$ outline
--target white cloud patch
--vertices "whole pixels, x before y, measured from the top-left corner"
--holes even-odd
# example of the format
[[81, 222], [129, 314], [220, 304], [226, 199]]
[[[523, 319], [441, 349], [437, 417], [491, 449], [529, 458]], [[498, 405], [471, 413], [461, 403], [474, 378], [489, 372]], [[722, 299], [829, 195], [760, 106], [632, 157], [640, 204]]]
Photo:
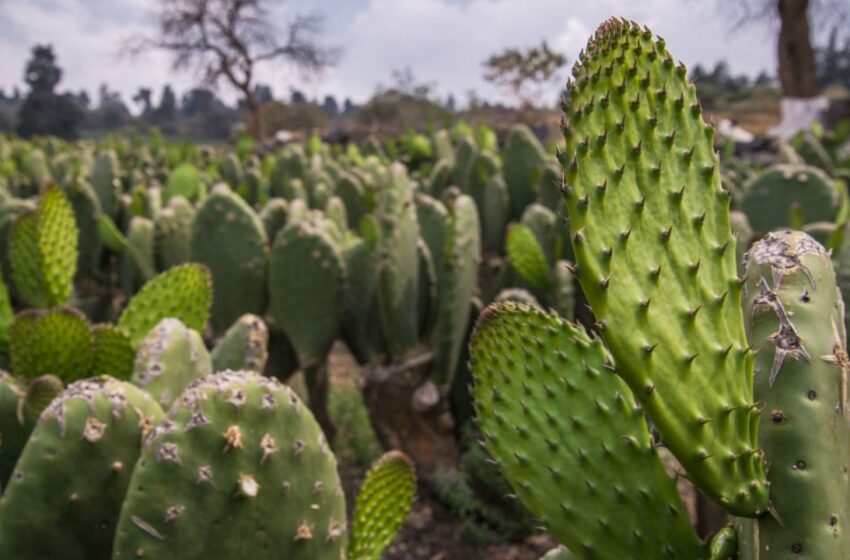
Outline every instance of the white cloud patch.
[[[418, 81], [437, 82], [440, 95], [454, 94], [460, 102], [472, 87], [486, 98], [502, 98], [501, 93], [482, 81], [482, 60], [505, 47], [534, 45], [545, 39], [553, 47], [566, 52], [571, 65], [587, 38], [601, 21], [614, 14], [639, 20], [667, 39], [670, 50], [689, 66], [699, 62], [710, 65], [722, 58], [729, 60], [732, 71], [752, 73], [774, 67], [774, 37], [756, 28], [731, 34], [714, 3], [691, 0], [421, 0], [327, 0], [319, 2], [295, 1], [296, 9], [317, 9], [327, 16], [326, 42], [343, 46], [345, 53], [339, 65], [317, 80], [305, 81], [283, 65], [265, 66], [258, 73], [258, 80], [270, 84], [278, 96], [286, 96], [290, 87], [298, 87], [314, 97], [329, 93], [362, 101], [374, 92], [376, 83], [389, 84], [392, 70], [410, 67]], [[52, 43], [65, 74], [59, 89], [87, 89], [94, 98], [100, 82], [122, 91], [126, 103], [139, 86], [152, 87], [157, 94], [164, 83], [172, 83], [182, 92], [193, 84], [193, 76], [172, 74], [166, 53], [153, 53], [137, 60], [118, 59], [115, 55], [123, 39], [133, 33], [153, 30], [152, 0], [40, 0], [32, 2], [0, 0], [0, 88], [19, 84], [30, 48], [36, 43]], [[273, 17], [283, 25], [286, 11], [276, 9]], [[559, 87], [553, 83], [551, 98], [555, 100]]]

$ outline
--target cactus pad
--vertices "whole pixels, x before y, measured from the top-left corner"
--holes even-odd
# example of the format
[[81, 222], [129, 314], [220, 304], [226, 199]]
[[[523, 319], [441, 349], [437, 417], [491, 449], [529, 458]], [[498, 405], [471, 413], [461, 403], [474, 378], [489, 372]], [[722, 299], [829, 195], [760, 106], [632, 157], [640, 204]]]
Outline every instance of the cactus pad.
[[573, 72], [576, 80], [569, 85], [571, 100], [566, 106], [564, 167], [567, 199], [579, 280], [618, 369], [650, 415], [665, 442], [698, 486], [730, 511], [741, 516], [755, 516], [767, 510], [768, 489], [756, 443], [758, 417], [752, 394], [752, 356], [745, 337], [741, 304], [742, 285], [736, 276], [735, 243], [729, 224], [729, 192], [721, 187], [718, 159], [713, 148], [713, 130], [703, 122], [694, 87], [687, 80], [685, 66], [676, 66], [662, 39], [630, 22], [610, 19], [599, 28]]
[[8, 486], [0, 500], [0, 557], [23, 560], [53, 558], [80, 560], [109, 558], [118, 516], [133, 469], [140, 452], [142, 436], [164, 416], [159, 407], [141, 390], [129, 384], [106, 377], [99, 377], [76, 382], [70, 386], [45, 409], [26, 445]]
[[269, 315], [273, 323], [285, 330], [295, 349], [301, 367], [313, 366], [323, 362], [339, 332], [342, 313], [345, 273], [343, 257], [331, 237], [325, 220], [317, 218], [302, 220], [289, 225], [279, 233], [271, 253], [269, 282], [271, 290]]
[[377, 460], [367, 474], [361, 490], [356, 500], [352, 522], [351, 539], [349, 543], [349, 560], [381, 560], [384, 551], [392, 542], [405, 521], [412, 505], [416, 488], [416, 477], [413, 463], [406, 455], [397, 451], [390, 451]]
[[161, 319], [169, 317], [178, 319], [191, 329], [202, 332], [209, 316], [212, 298], [212, 283], [209, 271], [205, 266], [195, 263], [189, 263], [167, 270], [146, 283], [143, 287], [129, 302], [119, 319], [118, 325], [126, 330], [133, 345], [137, 344]]
[[767, 558], [791, 558], [800, 555], [810, 558], [850, 558], [850, 540], [845, 532], [850, 520], [850, 478], [846, 472], [850, 461], [850, 423], [848, 417], [846, 384], [850, 362], [847, 357], [844, 312], [829, 254], [820, 244], [803, 232], [774, 231], [756, 243], [747, 254], [746, 268], [747, 278], [745, 306], [749, 338], [756, 350], [755, 397], [764, 404], [765, 417], [760, 424], [759, 439], [769, 470], [772, 514], [752, 521], [758, 525], [753, 546]]
[[56, 375], [66, 382], [84, 378], [89, 375], [93, 359], [93, 339], [88, 322], [82, 314], [74, 308], [64, 307], [47, 310], [26, 310], [17, 315], [10, 329], [10, 354], [12, 371], [16, 375], [28, 380], [47, 373]]
[[240, 317], [226, 332], [213, 348], [211, 355], [213, 371], [236, 370], [247, 370], [260, 373], [264, 371], [268, 357], [268, 349], [269, 333], [266, 324], [259, 316], [247, 314]]
[[521, 304], [503, 303], [486, 308], [479, 320], [472, 341], [471, 352], [474, 389], [479, 425], [485, 437], [485, 446], [525, 506], [540, 519], [557, 539], [586, 558], [705, 558], [706, 552], [690, 525], [673, 481], [668, 477], [656, 453], [644, 416], [624, 382], [609, 369], [603, 344], [555, 315]]
[[268, 243], [264, 227], [260, 219], [247, 203], [223, 185], [217, 185], [198, 211], [192, 228], [191, 251], [192, 259], [209, 267], [215, 288], [211, 321], [214, 333], [222, 333], [244, 313], [263, 313], [266, 307], [267, 294]]
[[113, 560], [143, 558], [194, 560], [213, 557], [228, 558], [339, 560], [345, 548], [346, 529], [345, 505], [334, 457], [310, 411], [287, 386], [250, 372], [227, 372], [199, 379], [186, 390], [163, 422], [147, 438], [122, 510], [114, 545]]

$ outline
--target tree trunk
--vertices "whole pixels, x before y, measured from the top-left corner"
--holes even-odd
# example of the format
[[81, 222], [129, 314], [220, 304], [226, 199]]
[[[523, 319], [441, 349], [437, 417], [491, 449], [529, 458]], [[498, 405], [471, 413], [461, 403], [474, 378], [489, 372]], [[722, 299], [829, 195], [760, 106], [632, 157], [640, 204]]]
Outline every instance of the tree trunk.
[[812, 98], [818, 94], [818, 86], [816, 76], [815, 56], [811, 44], [807, 11], [809, 4], [809, 0], [778, 0], [778, 11], [780, 19], [780, 28], [778, 49], [779, 75], [784, 97], [789, 98]]
[[423, 354], [409, 359], [403, 364], [370, 367], [365, 370], [364, 400], [377, 436], [384, 448], [401, 450], [413, 459], [422, 478], [431, 482], [435, 473], [440, 469], [458, 469], [460, 454], [454, 432], [454, 426], [448, 400], [425, 375], [432, 360], [431, 354]]
[[264, 124], [261, 117], [259, 105], [252, 91], [246, 90], [244, 93], [249, 115], [249, 124], [250, 132], [255, 139], [260, 142], [264, 141], [265, 135]]

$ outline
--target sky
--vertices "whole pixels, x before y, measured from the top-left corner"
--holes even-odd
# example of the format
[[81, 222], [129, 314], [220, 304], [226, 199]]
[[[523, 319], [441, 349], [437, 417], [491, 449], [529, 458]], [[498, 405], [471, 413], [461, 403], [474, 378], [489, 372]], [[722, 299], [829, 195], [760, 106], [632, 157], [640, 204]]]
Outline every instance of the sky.
[[[542, 39], [566, 54], [571, 66], [594, 29], [609, 16], [625, 16], [647, 25], [666, 40], [671, 53], [690, 67], [698, 63], [709, 66], [725, 58], [733, 72], [754, 75], [763, 70], [773, 73], [776, 65], [774, 29], [767, 25], [731, 30], [725, 13], [717, 8], [720, 2], [740, 0], [311, 0], [271, 0], [278, 5], [269, 19], [282, 27], [297, 12], [318, 12], [325, 17], [324, 41], [344, 50], [338, 65], [318, 77], [306, 79], [280, 64], [265, 65], [258, 70], [258, 80], [271, 86], [276, 97], [287, 98], [293, 86], [316, 98], [331, 94], [341, 100], [348, 97], [357, 102], [365, 101], [375, 92], [377, 83], [390, 84], [392, 71], [409, 67], [418, 82], [436, 82], [436, 93], [442, 97], [452, 93], [461, 105], [472, 88], [483, 99], [507, 101], [505, 93], [483, 81], [482, 60], [505, 48], [538, 45]], [[133, 60], [119, 56], [121, 42], [130, 35], [155, 31], [157, 0], [0, 0], [0, 88], [10, 91], [15, 84], [23, 89], [23, 70], [31, 48], [36, 43], [52, 43], [64, 73], [60, 91], [86, 89], [94, 101], [99, 84], [106, 82], [128, 103], [140, 86], [153, 88], [155, 103], [164, 84], [170, 83], [181, 93], [196, 84], [196, 76], [172, 72], [167, 53], [152, 53]], [[237, 97], [223, 84], [217, 92], [229, 102]], [[557, 98], [559, 84], [552, 84], [551, 101]]]

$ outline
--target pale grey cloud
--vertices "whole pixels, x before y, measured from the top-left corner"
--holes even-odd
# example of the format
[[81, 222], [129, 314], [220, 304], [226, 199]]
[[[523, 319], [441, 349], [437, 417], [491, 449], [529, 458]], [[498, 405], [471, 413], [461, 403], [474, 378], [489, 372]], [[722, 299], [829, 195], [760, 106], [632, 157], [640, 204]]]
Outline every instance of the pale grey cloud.
[[[307, 82], [284, 66], [266, 66], [259, 74], [259, 79], [270, 84], [278, 95], [286, 95], [289, 87], [297, 87], [316, 97], [328, 93], [361, 101], [373, 94], [376, 82], [388, 83], [392, 70], [409, 66], [420, 80], [437, 82], [442, 96], [452, 92], [460, 99], [470, 87], [489, 98], [498, 98], [501, 94], [482, 81], [481, 61], [504, 47], [536, 44], [542, 39], [566, 52], [571, 62], [597, 25], [610, 15], [620, 15], [644, 22], [667, 39], [671, 51], [687, 64], [710, 63], [727, 58], [733, 71], [751, 74], [774, 67], [774, 37], [757, 28], [731, 33], [713, 1], [679, 0], [293, 0], [274, 12], [274, 20], [282, 22], [295, 10], [317, 10], [327, 17], [326, 40], [346, 49], [339, 66]], [[0, 87], [19, 85], [30, 47], [37, 42], [53, 43], [66, 74], [61, 87], [74, 90], [85, 88], [93, 94], [102, 81], [123, 93], [126, 101], [139, 86], [158, 88], [169, 82], [182, 91], [193, 84], [192, 76], [172, 74], [166, 54], [156, 53], [131, 61], [114, 56], [123, 37], [153, 28], [155, 0], [0, 0]], [[557, 94], [558, 85], [553, 85], [552, 100]]]

